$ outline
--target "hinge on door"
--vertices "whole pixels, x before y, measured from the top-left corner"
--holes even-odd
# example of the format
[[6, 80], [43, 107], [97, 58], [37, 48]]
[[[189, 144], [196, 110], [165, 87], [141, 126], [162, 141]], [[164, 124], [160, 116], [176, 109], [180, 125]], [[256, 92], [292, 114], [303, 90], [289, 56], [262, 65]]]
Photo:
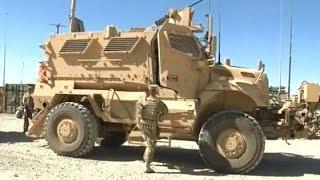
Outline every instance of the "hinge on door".
[[167, 80], [173, 82], [178, 82], [179, 80], [178, 75], [174, 75], [170, 74], [167, 76]]

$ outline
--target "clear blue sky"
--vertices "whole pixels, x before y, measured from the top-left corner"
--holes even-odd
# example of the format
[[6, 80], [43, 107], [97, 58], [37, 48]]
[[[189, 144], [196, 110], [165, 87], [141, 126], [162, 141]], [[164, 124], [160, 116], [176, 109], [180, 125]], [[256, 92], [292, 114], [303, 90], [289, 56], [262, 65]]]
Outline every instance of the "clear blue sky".
[[[255, 68], [257, 60], [261, 59], [265, 62], [271, 85], [278, 85], [280, 48], [282, 50], [284, 84], [287, 85], [287, 65], [288, 55], [290, 0], [283, 0], [283, 9], [282, 32], [280, 32], [280, 0], [222, 0], [222, 57], [231, 59], [233, 65]], [[11, 83], [20, 83], [22, 75], [24, 83], [35, 83], [37, 62], [43, 59], [44, 54], [38, 46], [46, 40], [49, 34], [54, 32], [55, 28], [48, 24], [57, 23], [68, 24], [68, 16], [70, 4], [68, 0], [51, 1], [35, 0], [0, 0], [0, 81], [2, 85], [2, 70], [3, 48], [5, 25], [8, 29], [7, 82]], [[181, 8], [192, 3], [196, 0], [120, 0], [116, 1], [108, 0], [78, 0], [78, 7], [77, 16], [84, 20], [87, 31], [98, 31], [109, 25], [115, 25], [120, 29], [125, 30], [131, 27], [144, 27], [152, 25], [154, 21], [166, 14], [168, 8]], [[294, 4], [293, 77], [293, 86], [295, 90], [301, 81], [306, 80], [320, 83], [320, 10], [320, 0], [293, 0]], [[204, 15], [207, 11], [207, 3], [202, 3], [196, 7], [196, 20], [205, 25], [206, 21]], [[218, 0], [213, 0], [213, 13], [217, 18]], [[25, 65], [24, 72], [22, 73], [22, 64], [23, 60]], [[280, 34], [283, 38], [280, 44]], [[219, 21], [216, 17], [215, 24]], [[66, 27], [61, 31], [67, 31]]]

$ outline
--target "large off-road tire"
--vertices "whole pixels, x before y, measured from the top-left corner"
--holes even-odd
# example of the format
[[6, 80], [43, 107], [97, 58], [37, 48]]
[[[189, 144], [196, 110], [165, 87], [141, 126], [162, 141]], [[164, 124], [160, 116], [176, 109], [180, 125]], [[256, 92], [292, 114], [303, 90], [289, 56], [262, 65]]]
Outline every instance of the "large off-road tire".
[[252, 117], [239, 111], [225, 111], [212, 116], [203, 126], [200, 132], [198, 142], [201, 155], [204, 161], [209, 167], [218, 172], [227, 173], [244, 174], [254, 169], [260, 162], [263, 156], [265, 145], [265, 138], [262, 130], [257, 121]]
[[94, 146], [96, 140], [98, 135], [98, 125], [97, 121], [95, 117], [89, 109], [80, 104], [72, 102], [66, 102], [58, 105], [51, 110], [47, 117], [45, 121], [44, 128], [45, 137], [51, 149], [56, 153], [60, 155], [72, 157], [79, 157], [84, 156], [91, 151]]
[[124, 144], [127, 140], [127, 136], [126, 133], [116, 133], [118, 134], [114, 134], [109, 136], [102, 139], [99, 144], [100, 144], [100, 146], [108, 148], [115, 148], [119, 147]]

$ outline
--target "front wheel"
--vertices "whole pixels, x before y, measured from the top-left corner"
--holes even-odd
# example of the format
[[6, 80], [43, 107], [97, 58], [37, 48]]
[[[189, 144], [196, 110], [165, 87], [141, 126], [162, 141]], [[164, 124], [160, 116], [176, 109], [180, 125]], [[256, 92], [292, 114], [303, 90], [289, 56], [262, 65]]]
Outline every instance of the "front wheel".
[[229, 173], [244, 174], [254, 169], [260, 162], [263, 156], [265, 145], [265, 140], [264, 135], [257, 121], [252, 117], [239, 111], [225, 111], [212, 116], [203, 126], [200, 132], [198, 141], [199, 145], [200, 153], [205, 163], [210, 167], [218, 172]]

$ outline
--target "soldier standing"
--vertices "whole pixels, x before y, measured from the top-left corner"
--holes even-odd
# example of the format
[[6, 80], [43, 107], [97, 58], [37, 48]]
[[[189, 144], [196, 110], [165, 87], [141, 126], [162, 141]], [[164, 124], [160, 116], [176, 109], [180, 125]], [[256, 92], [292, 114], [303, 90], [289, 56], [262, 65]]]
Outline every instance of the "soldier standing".
[[150, 166], [151, 162], [152, 162], [156, 147], [156, 143], [159, 135], [159, 129], [158, 122], [161, 122], [168, 113], [168, 109], [166, 105], [161, 100], [157, 98], [157, 96], [159, 92], [159, 87], [156, 85], [149, 85], [148, 87], [149, 93], [148, 97], [138, 102], [137, 107], [137, 116], [138, 124], [141, 130], [143, 135], [146, 142], [146, 148], [143, 157], [144, 161], [146, 164], [146, 168], [145, 173], [154, 173], [154, 171]]
[[23, 100], [24, 112], [25, 112], [24, 117], [24, 131], [22, 132], [26, 133], [28, 131], [29, 125], [29, 119], [32, 119], [32, 114], [34, 110], [34, 103], [32, 94], [33, 92], [33, 88], [29, 86], [27, 89], [27, 93], [23, 96]]

